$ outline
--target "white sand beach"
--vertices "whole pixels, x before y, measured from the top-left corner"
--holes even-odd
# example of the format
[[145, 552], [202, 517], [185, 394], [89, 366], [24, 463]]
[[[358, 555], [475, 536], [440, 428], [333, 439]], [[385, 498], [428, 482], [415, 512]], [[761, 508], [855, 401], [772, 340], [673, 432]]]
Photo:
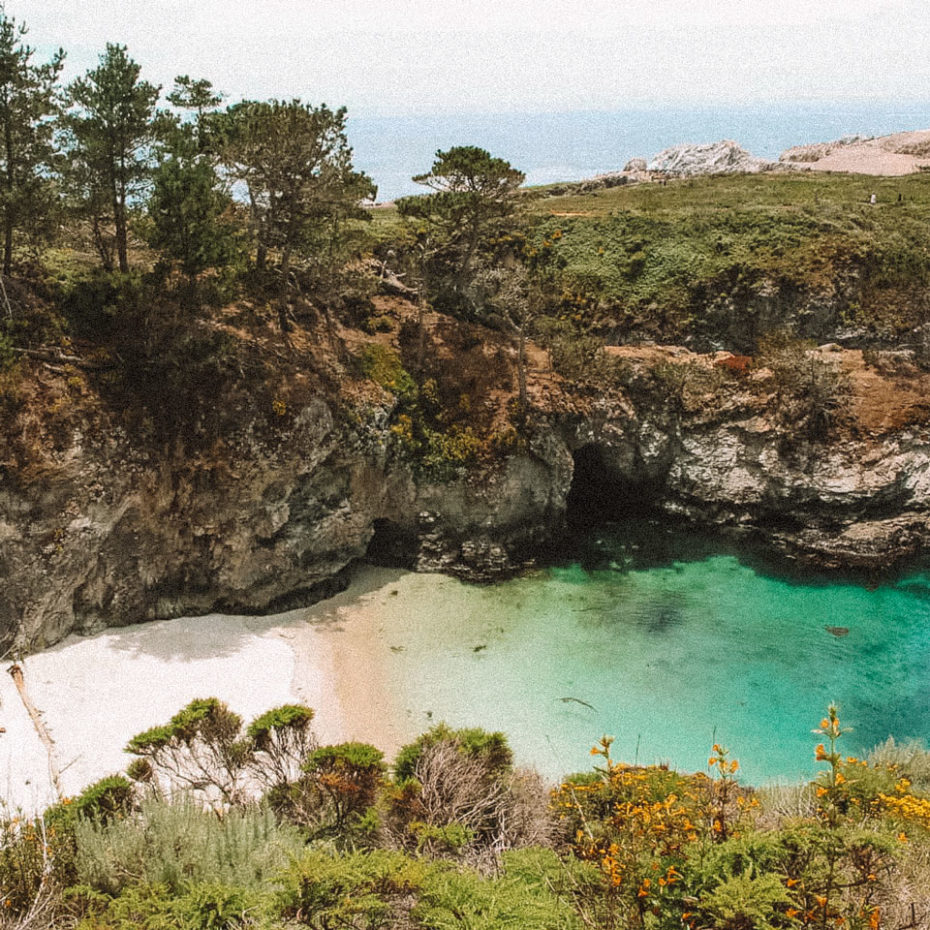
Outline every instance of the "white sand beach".
[[[51, 649], [19, 660], [29, 698], [40, 712], [53, 744], [63, 793], [71, 796], [96, 779], [122, 770], [130, 759], [122, 750], [129, 737], [164, 722], [193, 698], [217, 696], [248, 721], [267, 709], [285, 703], [302, 702], [316, 709], [316, 731], [320, 741], [365, 740], [390, 753], [415, 733], [398, 714], [383, 683], [378, 657], [386, 650], [379, 640], [380, 611], [404, 586], [422, 587], [423, 577], [393, 570], [361, 567], [346, 592], [311, 607], [268, 617], [209, 616], [152, 622], [109, 630], [91, 637], [72, 636]], [[0, 682], [0, 790], [9, 805], [30, 811], [55, 801], [48, 755], [8, 670], [7, 661]]]

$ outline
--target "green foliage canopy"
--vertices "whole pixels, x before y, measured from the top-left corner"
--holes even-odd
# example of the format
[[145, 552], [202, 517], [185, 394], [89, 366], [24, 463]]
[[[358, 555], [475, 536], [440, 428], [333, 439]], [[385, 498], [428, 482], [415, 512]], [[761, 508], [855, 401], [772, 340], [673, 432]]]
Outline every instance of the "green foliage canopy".
[[70, 143], [72, 185], [78, 192], [82, 207], [94, 223], [95, 237], [103, 264], [109, 270], [112, 265], [112, 254], [105, 245], [101, 232], [107, 210], [113, 226], [119, 271], [128, 273], [128, 203], [141, 189], [149, 175], [149, 152], [154, 136], [154, 114], [160, 88], [140, 80], [140, 66], [128, 56], [125, 45], [108, 44], [98, 66], [73, 82], [68, 90], [71, 109], [65, 121]]
[[25, 44], [26, 27], [7, 16], [0, 7], [0, 219], [3, 231], [3, 274], [10, 275], [15, 230], [48, 234], [48, 221], [54, 209], [55, 193], [50, 174], [58, 159], [53, 137], [54, 119], [58, 113], [57, 82], [64, 62], [64, 52], [60, 50], [44, 66], [33, 62], [34, 49]]
[[252, 227], [257, 249], [257, 264], [262, 267], [270, 250], [279, 252], [280, 272], [286, 287], [291, 258], [320, 248], [323, 241], [330, 245], [347, 218], [363, 216], [359, 203], [374, 196], [376, 188], [365, 174], [354, 169], [345, 131], [345, 109], [330, 110], [326, 105], [315, 107], [297, 100], [244, 101], [231, 107], [214, 121], [220, 158], [230, 178], [245, 185], [248, 194]]

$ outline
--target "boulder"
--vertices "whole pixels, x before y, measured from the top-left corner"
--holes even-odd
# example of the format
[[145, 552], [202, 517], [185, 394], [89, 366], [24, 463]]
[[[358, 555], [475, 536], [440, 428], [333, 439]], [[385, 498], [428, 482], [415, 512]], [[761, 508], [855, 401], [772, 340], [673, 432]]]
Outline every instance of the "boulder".
[[733, 141], [724, 140], [708, 144], [684, 144], [671, 147], [657, 154], [648, 165], [649, 171], [680, 177], [691, 177], [704, 175], [742, 173], [755, 173], [770, 169], [773, 163], [757, 158]]

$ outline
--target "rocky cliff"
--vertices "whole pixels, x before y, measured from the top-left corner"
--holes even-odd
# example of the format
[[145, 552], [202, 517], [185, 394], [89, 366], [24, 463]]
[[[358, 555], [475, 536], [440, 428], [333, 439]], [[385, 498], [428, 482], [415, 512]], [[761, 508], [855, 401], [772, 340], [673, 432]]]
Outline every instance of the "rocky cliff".
[[144, 449], [121, 428], [95, 419], [93, 409], [74, 419], [41, 468], [7, 469], [0, 493], [0, 616], [3, 638], [26, 650], [52, 644], [70, 632], [213, 610], [249, 612], [284, 609], [321, 597], [339, 585], [345, 568], [366, 553], [423, 570], [442, 570], [481, 580], [518, 569], [544, 542], [559, 534], [566, 519], [606, 518], [649, 506], [677, 521], [752, 535], [787, 557], [834, 569], [859, 569], [879, 573], [921, 552], [929, 533], [930, 437], [920, 384], [907, 388], [866, 368], [859, 352], [838, 353], [850, 377], [844, 423], [823, 435], [797, 435], [775, 416], [765, 371], [747, 374], [724, 354], [706, 356], [657, 348], [610, 350], [624, 377], [608, 390], [564, 383], [549, 371], [541, 353], [532, 356], [530, 395], [534, 410], [523, 441], [494, 457], [432, 477], [397, 448], [393, 400], [386, 394], [349, 417], [322, 391], [281, 417], [274, 432], [264, 432], [248, 417], [207, 454]]

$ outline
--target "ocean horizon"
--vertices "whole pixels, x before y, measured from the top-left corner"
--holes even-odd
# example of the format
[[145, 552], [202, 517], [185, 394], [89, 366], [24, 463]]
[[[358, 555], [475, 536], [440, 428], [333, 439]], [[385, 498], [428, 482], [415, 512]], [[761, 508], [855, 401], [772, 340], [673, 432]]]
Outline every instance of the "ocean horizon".
[[620, 169], [633, 157], [650, 158], [664, 149], [680, 143], [708, 143], [730, 138], [758, 157], [773, 159], [790, 146], [837, 139], [852, 135], [873, 136], [930, 127], [930, 101], [788, 102], [780, 101], [769, 104], [707, 104], [631, 107], [609, 111], [521, 112], [383, 116], [348, 116], [347, 127], [356, 167], [368, 173], [378, 186], [379, 202], [425, 191], [411, 177], [429, 170], [437, 150], [463, 145], [478, 145], [525, 172], [527, 186], [577, 180]]

